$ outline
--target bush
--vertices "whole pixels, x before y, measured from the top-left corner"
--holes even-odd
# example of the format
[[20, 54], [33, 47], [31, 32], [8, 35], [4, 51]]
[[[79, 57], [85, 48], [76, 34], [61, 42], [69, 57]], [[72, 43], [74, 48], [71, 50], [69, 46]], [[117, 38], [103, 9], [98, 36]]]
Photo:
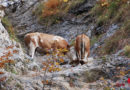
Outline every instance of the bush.
[[51, 16], [56, 14], [59, 13], [60, 7], [61, 6], [63, 2], [60, 0], [48, 0], [48, 1], [44, 3], [44, 8], [42, 12], [43, 16], [44, 17]]

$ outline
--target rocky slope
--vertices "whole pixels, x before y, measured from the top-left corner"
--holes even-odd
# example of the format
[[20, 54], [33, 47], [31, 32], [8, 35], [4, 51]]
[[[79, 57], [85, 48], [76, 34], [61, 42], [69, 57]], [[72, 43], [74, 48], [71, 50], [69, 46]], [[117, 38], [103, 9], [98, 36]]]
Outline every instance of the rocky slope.
[[[33, 12], [41, 2], [41, 0], [6, 0], [2, 0], [0, 3], [0, 21], [4, 16], [4, 10], [7, 18], [8, 17], [7, 21], [10, 21], [14, 30], [16, 35], [21, 41], [20, 43], [15, 41], [15, 40], [11, 38], [9, 30], [5, 29], [6, 25], [0, 22], [0, 51], [1, 60], [12, 60], [16, 63], [9, 63], [5, 64], [4, 69], [2, 66], [1, 71], [4, 74], [0, 74], [0, 90], [16, 90], [14, 89], [22, 90], [50, 90], [48, 89], [55, 90], [80, 90], [78, 89], [87, 90], [102, 90], [117, 89], [121, 88], [129, 90], [129, 85], [127, 81], [129, 77], [129, 67], [130, 59], [124, 56], [120, 56], [121, 50], [112, 55], [104, 55], [100, 57], [97, 56], [97, 48], [103, 44], [107, 38], [111, 37], [120, 27], [120, 24], [116, 23], [117, 24], [109, 24], [107, 27], [103, 26], [101, 27], [96, 25], [95, 21], [95, 17], [92, 16], [91, 12], [89, 12], [96, 2], [96, 0], [86, 0], [84, 2], [73, 8], [69, 12], [69, 17], [65, 17], [61, 23], [55, 24], [49, 27], [39, 24], [37, 17], [33, 13]], [[27, 55], [22, 51], [27, 49], [22, 49], [20, 44], [23, 40], [24, 35], [29, 32], [37, 32], [35, 31], [41, 32], [59, 35], [63, 37], [71, 44], [73, 40], [79, 34], [86, 33], [93, 41], [93, 36], [99, 33], [104, 32], [104, 28], [108, 30], [100, 37], [99, 42], [95, 42], [91, 47], [91, 56], [87, 64], [83, 65], [78, 65], [74, 67], [68, 63], [71, 60], [65, 56], [63, 60], [67, 61], [67, 64], [59, 65], [61, 71], [51, 72], [45, 72], [43, 69], [43, 62], [48, 60], [52, 56], [43, 55], [45, 56], [36, 56], [32, 62]], [[75, 57], [74, 52], [72, 46], [71, 54]], [[6, 55], [6, 53], [10, 53], [7, 58], [1, 57]], [[6, 7], [6, 9], [2, 7]]]

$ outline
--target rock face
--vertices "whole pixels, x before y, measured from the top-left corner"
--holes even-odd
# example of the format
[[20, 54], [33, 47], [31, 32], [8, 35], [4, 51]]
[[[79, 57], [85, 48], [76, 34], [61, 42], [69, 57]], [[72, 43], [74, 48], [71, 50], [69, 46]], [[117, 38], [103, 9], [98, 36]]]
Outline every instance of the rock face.
[[81, 14], [85, 12], [87, 12], [95, 5], [96, 1], [96, 0], [91, 1], [93, 0], [84, 0], [84, 2], [78, 5], [69, 11], [71, 13], [77, 14]]
[[[24, 58], [24, 54], [21, 47], [20, 43], [18, 43], [15, 41], [10, 39], [9, 35], [7, 31], [4, 27], [1, 22], [1, 19], [4, 15], [4, 11], [2, 10], [0, 10], [0, 18], [1, 16], [0, 21], [0, 56], [4, 55], [4, 53], [9, 51], [10, 49], [12, 53], [13, 50], [18, 50], [18, 51], [14, 57], [13, 55], [13, 59], [18, 59], [18, 58], [22, 60]], [[11, 48], [6, 48], [9, 47]]]
[[[40, 25], [38, 21], [37, 22], [37, 18], [34, 14], [33, 16], [33, 10], [35, 10], [35, 9], [39, 3], [42, 3], [38, 0], [26, 0], [28, 1], [24, 1], [21, 5], [21, 3], [18, 3], [15, 5], [10, 6], [10, 9], [6, 9], [6, 14], [7, 12], [8, 16], [12, 22], [13, 25], [16, 30], [17, 36], [22, 37], [27, 33], [30, 32], [37, 32], [35, 31], [41, 32], [54, 34], [59, 35], [67, 39], [68, 40], [72, 39], [77, 36], [77, 34], [83, 33], [87, 33], [88, 32], [87, 28], [88, 26], [88, 22], [84, 22], [84, 18], [86, 18], [86, 16], [85, 16], [81, 18], [80, 17], [78, 18], [74, 16], [67, 17], [68, 19], [61, 23], [48, 28], [49, 29], [45, 28], [45, 26], [44, 25]], [[87, 13], [87, 11], [91, 8], [92, 8], [92, 7], [96, 1], [97, 0], [90, 1], [92, 0], [86, 0], [83, 5], [81, 5], [82, 7], [78, 6], [81, 8], [77, 9], [79, 7], [74, 7], [77, 8], [69, 12], [72, 13], [77, 13], [82, 11], [80, 10], [82, 10]], [[15, 7], [16, 9], [16, 11], [12, 12], [12, 11]], [[88, 10], [86, 10], [87, 8]], [[88, 8], [89, 6], [89, 9]], [[69, 19], [70, 18], [72, 19]]]
[[[17, 67], [17, 65], [18, 63], [23, 61], [24, 59], [24, 55], [23, 51], [21, 47], [21, 44], [13, 40], [11, 40], [7, 31], [4, 27], [2, 23], [1, 22], [2, 16], [3, 18], [5, 14], [3, 8], [1, 9], [0, 7], [0, 63], [1, 67], [0, 68], [0, 72], [4, 73], [2, 74], [0, 74], [0, 84], [1, 82], [0, 88], [3, 89], [5, 88], [1, 88], [6, 86], [1, 86], [2, 84], [3, 83], [9, 79], [11, 75], [9, 72], [17, 73], [18, 74], [22, 73], [21, 68], [23, 68], [23, 65], [22, 64]], [[10, 61], [14, 62], [14, 64], [11, 64], [11, 62], [8, 62]], [[8, 63], [5, 63], [3, 62], [7, 62]], [[3, 63], [5, 64], [2, 64]]]
[[34, 13], [32, 12], [35, 7], [36, 7], [39, 0], [24, 0], [21, 2], [17, 2], [13, 5], [11, 5], [7, 10], [6, 8], [6, 13], [8, 13], [9, 18], [12, 18], [11, 21], [13, 25], [16, 30], [16, 33], [19, 35], [17, 36], [22, 36], [29, 32], [40, 31], [44, 30], [44, 26], [38, 24], [38, 23], [35, 16], [31, 13]]

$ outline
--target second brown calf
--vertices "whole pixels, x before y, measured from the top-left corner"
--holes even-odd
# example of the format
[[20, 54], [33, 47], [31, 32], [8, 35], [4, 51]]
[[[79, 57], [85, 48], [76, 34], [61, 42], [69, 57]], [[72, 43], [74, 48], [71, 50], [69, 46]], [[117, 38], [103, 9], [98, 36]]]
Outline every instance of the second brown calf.
[[88, 61], [88, 57], [90, 53], [90, 41], [89, 37], [84, 34], [80, 34], [82, 35], [78, 35], [76, 38], [75, 43], [75, 49], [77, 60], [78, 61], [80, 62], [78, 63], [84, 64], [87, 59]]

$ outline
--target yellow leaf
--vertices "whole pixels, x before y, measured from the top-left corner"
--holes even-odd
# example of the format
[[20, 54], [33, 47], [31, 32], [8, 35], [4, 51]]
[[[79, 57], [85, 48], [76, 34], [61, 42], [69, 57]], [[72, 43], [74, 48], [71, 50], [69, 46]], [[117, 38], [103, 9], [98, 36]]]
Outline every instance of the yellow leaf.
[[52, 69], [50, 68], [47, 70], [50, 72], [52, 72]]
[[58, 60], [63, 63], [65, 61], [62, 59]]
[[49, 56], [49, 53], [48, 53], [45, 55]]
[[63, 49], [64, 52], [68, 52], [68, 50], [67, 49]]
[[108, 2], [105, 2], [101, 4], [102, 7], [105, 6], [109, 5], [108, 4]]
[[125, 72], [124, 71], [120, 71], [120, 74], [124, 76], [125, 74]]
[[56, 68], [53, 68], [53, 72], [57, 71], [56, 70]]
[[61, 69], [60, 68], [56, 68], [56, 71], [61, 71]]
[[100, 80], [104, 80], [104, 77], [101, 77]]
[[64, 2], [68, 2], [68, 0], [63, 0]]
[[56, 65], [59, 65], [58, 61], [57, 63], [56, 61]]

